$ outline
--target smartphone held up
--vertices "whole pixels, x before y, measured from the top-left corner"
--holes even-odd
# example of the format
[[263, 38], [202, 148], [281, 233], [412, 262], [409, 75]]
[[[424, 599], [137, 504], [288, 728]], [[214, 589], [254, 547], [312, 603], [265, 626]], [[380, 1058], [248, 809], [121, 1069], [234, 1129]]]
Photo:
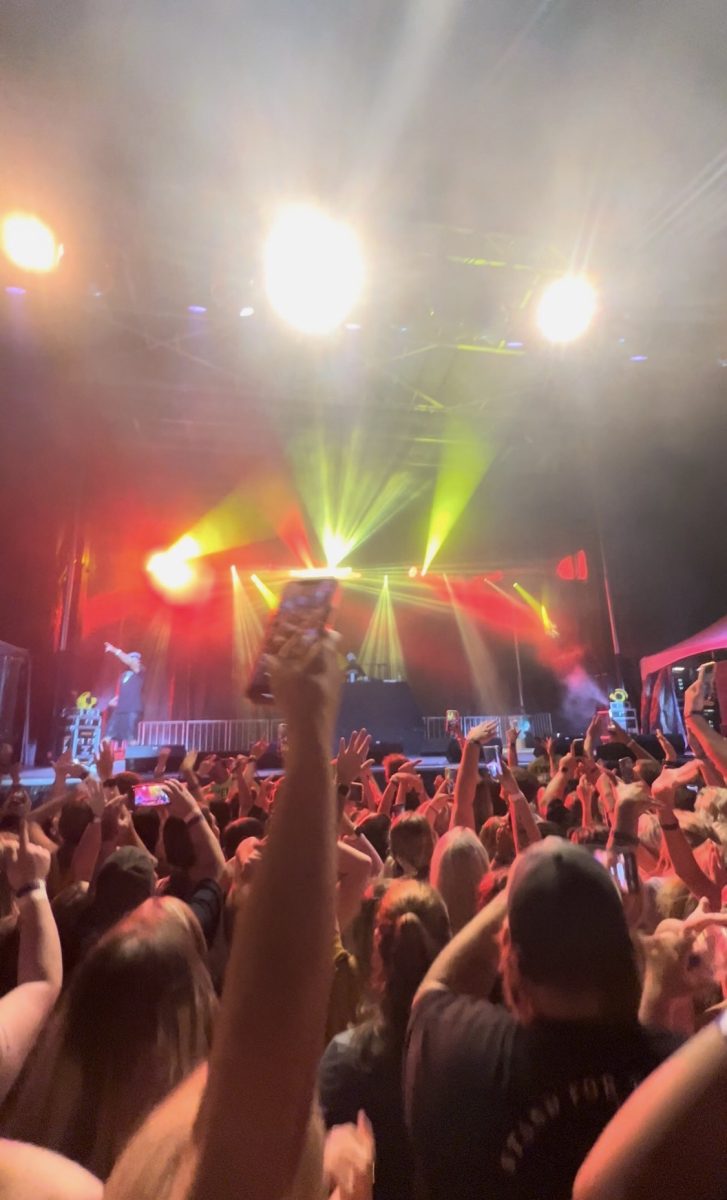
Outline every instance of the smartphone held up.
[[268, 624], [261, 649], [252, 671], [246, 694], [254, 703], [273, 703], [273, 695], [269, 664], [289, 639], [296, 634], [312, 641], [321, 634], [327, 625], [332, 612], [337, 591], [337, 581], [331, 578], [294, 579], [286, 584], [281, 595], [279, 606], [272, 615]]

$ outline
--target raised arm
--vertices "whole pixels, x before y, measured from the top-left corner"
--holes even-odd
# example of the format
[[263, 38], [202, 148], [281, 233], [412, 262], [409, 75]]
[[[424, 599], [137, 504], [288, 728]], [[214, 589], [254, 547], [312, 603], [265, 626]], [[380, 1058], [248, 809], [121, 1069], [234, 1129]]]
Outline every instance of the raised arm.
[[415, 1003], [428, 991], [444, 988], [457, 993], [488, 997], [496, 979], [499, 966], [499, 935], [506, 913], [506, 891], [502, 891], [449, 942], [430, 967], [415, 997]]
[[659, 761], [646, 750], [622, 727], [615, 721], [611, 723], [617, 736], [617, 740], [623, 742], [636, 759]]
[[569, 753], [562, 757], [555, 773], [547, 785], [541, 801], [542, 811], [546, 811], [549, 804], [552, 800], [564, 798], [567, 786], [572, 776], [575, 763], [574, 756]]
[[476, 831], [474, 808], [474, 802], [479, 776], [479, 763], [482, 744], [492, 740], [497, 731], [497, 722], [483, 722], [471, 730], [462, 747], [462, 757], [455, 781], [450, 828], [461, 827]]
[[30, 843], [26, 821], [21, 821], [18, 845], [6, 845], [3, 851], [3, 866], [10, 886], [16, 898], [20, 936], [18, 964], [17, 987], [0, 999], [0, 1099], [4, 1098], [19, 1072], [59, 994], [62, 982], [62, 963], [59, 936], [44, 884], [51, 864], [47, 850]]
[[674, 790], [678, 782], [678, 772], [664, 771], [652, 786], [652, 794], [658, 805], [658, 816], [666, 846], [675, 872], [680, 879], [698, 899], [707, 898], [711, 910], [718, 911], [721, 906], [721, 887], [708, 877], [699, 865], [687, 840], [678, 822], [674, 805]]
[[589, 723], [584, 739], [584, 757], [589, 761], [593, 760], [601, 722], [600, 716], [597, 712]]
[[655, 1197], [667, 1197], [671, 1200], [712, 1200], [719, 1192], [719, 1183], [727, 1177], [727, 1141], [722, 1132], [727, 1122], [727, 1028], [723, 1018], [702, 1030], [649, 1076], [626, 1101], [606, 1127], [580, 1169], [574, 1187], [572, 1200], [651, 1200]]
[[665, 763], [676, 763], [678, 758], [676, 750], [672, 742], [667, 739], [662, 730], [657, 728], [655, 731], [655, 735], [664, 754], [664, 759]]
[[693, 712], [685, 719], [690, 736], [695, 735], [708, 760], [720, 774], [721, 781], [720, 786], [724, 786], [724, 781], [727, 776], [727, 740], [715, 731], [701, 714]]
[[106, 642], [104, 646], [105, 652], [113, 655], [121, 661], [123, 665], [136, 674], [140, 672], [141, 668], [141, 662], [137, 657], [133, 657], [110, 643]]
[[195, 883], [210, 879], [218, 881], [224, 873], [225, 863], [223, 852], [217, 838], [207, 822], [196, 800], [187, 788], [177, 780], [166, 780], [164, 787], [170, 799], [170, 813], [183, 819], [187, 827], [195, 856], [195, 862], [190, 871], [190, 876]]
[[529, 804], [508, 767], [503, 764], [502, 773], [502, 787], [506, 794], [512, 825], [516, 853], [521, 853], [530, 845], [541, 840], [540, 832], [536, 821]]
[[507, 765], [511, 770], [519, 766], [517, 746], [517, 740], [520, 732], [517, 725], [513, 725], [508, 728], [506, 736], [507, 748]]
[[327, 634], [310, 646], [296, 638], [284, 648], [273, 674], [274, 695], [288, 726], [287, 774], [276, 801], [276, 812], [262, 861], [252, 884], [249, 902], [238, 912], [199, 1126], [200, 1156], [189, 1200], [238, 1200], [242, 1186], [247, 1200], [278, 1200], [289, 1192], [297, 1172], [313, 1102], [318, 1061], [322, 1050], [333, 965], [337, 809], [329, 762], [340, 682], [334, 643]]

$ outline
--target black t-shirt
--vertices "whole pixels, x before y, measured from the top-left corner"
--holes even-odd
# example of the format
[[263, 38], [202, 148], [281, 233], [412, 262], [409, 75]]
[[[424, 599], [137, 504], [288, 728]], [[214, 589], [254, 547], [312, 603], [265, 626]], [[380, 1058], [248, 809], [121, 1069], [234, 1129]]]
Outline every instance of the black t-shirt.
[[409, 1200], [413, 1195], [413, 1161], [404, 1120], [401, 1074], [401, 1053], [371, 1046], [363, 1031], [356, 1029], [339, 1034], [331, 1041], [323, 1056], [319, 1071], [319, 1095], [326, 1126], [356, 1122], [359, 1110], [364, 1110], [372, 1125], [376, 1148], [376, 1168], [373, 1194], [375, 1200]]
[[120, 713], [139, 713], [143, 711], [143, 692], [145, 668], [141, 667], [137, 673], [128, 668], [121, 677], [116, 711]]
[[643, 1029], [638, 1023], [614, 1026], [591, 1022], [540, 1021], [525, 1028], [504, 1008], [442, 989], [427, 993], [414, 1008], [410, 1024], [404, 1078], [405, 1110], [421, 1181], [430, 1200], [531, 1200], [568, 1200], [579, 1167], [603, 1128], [635, 1087], [681, 1043], [669, 1033]]

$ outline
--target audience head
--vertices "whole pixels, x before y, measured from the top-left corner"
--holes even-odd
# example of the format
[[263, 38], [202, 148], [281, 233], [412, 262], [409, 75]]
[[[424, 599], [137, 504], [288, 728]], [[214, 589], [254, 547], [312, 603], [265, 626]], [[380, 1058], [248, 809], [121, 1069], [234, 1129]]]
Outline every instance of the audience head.
[[224, 830], [222, 837], [222, 847], [225, 859], [229, 861], [235, 857], [238, 848], [242, 842], [249, 838], [262, 839], [266, 835], [261, 821], [252, 817], [243, 817], [229, 823]]
[[519, 856], [510, 871], [507, 907], [507, 921], [503, 936], [503, 973], [507, 996], [522, 1021], [528, 1023], [539, 1016], [566, 1019], [591, 1018], [613, 1021], [636, 1022], [641, 991], [635, 956], [620, 896], [606, 870], [585, 850], [561, 839], [548, 838]]
[[391, 854], [400, 870], [403, 874], [420, 879], [428, 878], [430, 863], [434, 847], [434, 834], [426, 817], [414, 812], [404, 812], [393, 822], [390, 832], [390, 844]]
[[386, 782], [388, 783], [392, 776], [404, 768], [408, 760], [403, 754], [397, 753], [393, 753], [384, 757], [382, 761], [382, 765]]
[[453, 934], [457, 932], [476, 914], [478, 890], [481, 881], [489, 867], [489, 858], [481, 842], [470, 829], [454, 828], [440, 838], [433, 852], [430, 871], [430, 882], [444, 900]]
[[373, 986], [383, 1022], [399, 1041], [403, 1040], [413, 997], [427, 970], [450, 937], [449, 922], [443, 901], [433, 888], [416, 880], [401, 880], [391, 883], [379, 901], [374, 937]]
[[205, 961], [205, 944], [198, 922], [187, 906], [172, 899], [150, 899], [112, 928], [78, 966], [70, 986], [61, 999], [22, 1074], [11, 1101], [6, 1131], [11, 1136], [59, 1151], [104, 1179], [131, 1133], [158, 1102], [206, 1057], [209, 1050], [216, 1000]]

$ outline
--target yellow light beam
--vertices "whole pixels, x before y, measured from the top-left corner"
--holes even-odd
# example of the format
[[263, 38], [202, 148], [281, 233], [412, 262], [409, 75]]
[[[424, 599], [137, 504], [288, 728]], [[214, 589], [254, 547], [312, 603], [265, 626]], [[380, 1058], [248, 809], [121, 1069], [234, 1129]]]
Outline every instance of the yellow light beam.
[[263, 633], [263, 628], [256, 611], [246, 593], [237, 568], [233, 565], [230, 569], [232, 586], [234, 669], [236, 677], [242, 689], [246, 682], [258, 653]]
[[465, 423], [460, 418], [454, 417], [449, 420], [445, 443], [442, 450], [432, 502], [428, 536], [422, 569], [425, 574], [469, 502], [492, 462], [494, 455], [493, 449], [474, 433], [471, 423]]
[[446, 574], [444, 579], [450, 599], [450, 606], [456, 622], [472, 679], [476, 699], [481, 713], [504, 711], [501, 685], [495, 664], [483, 637], [481, 629], [458, 601]]
[[425, 482], [410, 470], [402, 469], [396, 459], [372, 459], [366, 428], [360, 427], [352, 431], [344, 444], [335, 443], [327, 430], [320, 428], [299, 438], [290, 450], [291, 463], [301, 499], [328, 565], [334, 567], [344, 564], [349, 555], [407, 505], [423, 490]]
[[368, 673], [376, 675], [382, 666], [386, 667], [389, 678], [402, 678], [404, 674], [404, 660], [389, 585], [388, 575], [384, 575], [382, 586], [360, 652], [361, 664]]
[[271, 590], [259, 577], [255, 572], [250, 577], [251, 581], [259, 591], [268, 608], [272, 610], [276, 608], [278, 601], [275, 595]]

